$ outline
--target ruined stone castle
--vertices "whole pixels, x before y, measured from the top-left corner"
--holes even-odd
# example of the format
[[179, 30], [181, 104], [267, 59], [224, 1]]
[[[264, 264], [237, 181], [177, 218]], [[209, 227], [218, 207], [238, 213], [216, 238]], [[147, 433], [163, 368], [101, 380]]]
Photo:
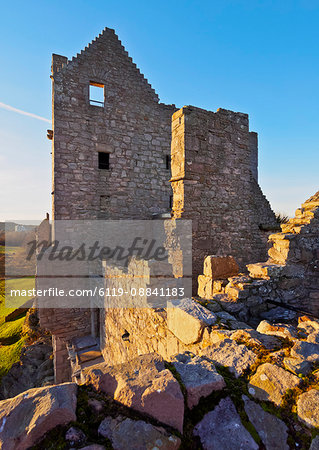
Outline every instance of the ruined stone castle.
[[[70, 60], [66, 57], [54, 54], [52, 61], [52, 84], [53, 128], [47, 136], [52, 140], [53, 196], [53, 219], [188, 219], [192, 221], [193, 263], [194, 290], [197, 290], [197, 278], [202, 272], [204, 258], [210, 255], [233, 255], [242, 270], [246, 264], [266, 260], [268, 232], [276, 227], [275, 216], [258, 183], [258, 153], [257, 134], [249, 130], [248, 115], [223, 109], [213, 112], [190, 106], [179, 109], [159, 102], [159, 97], [128, 55], [114, 31], [106, 28], [92, 43]], [[75, 338], [97, 335], [100, 340], [92, 346], [97, 353], [105, 347], [105, 334], [110, 332], [106, 317], [109, 313], [92, 316], [92, 310], [65, 310], [41, 311], [41, 324], [52, 332], [55, 351], [56, 380], [60, 382], [70, 378], [70, 341]], [[126, 330], [120, 323], [118, 334]]]

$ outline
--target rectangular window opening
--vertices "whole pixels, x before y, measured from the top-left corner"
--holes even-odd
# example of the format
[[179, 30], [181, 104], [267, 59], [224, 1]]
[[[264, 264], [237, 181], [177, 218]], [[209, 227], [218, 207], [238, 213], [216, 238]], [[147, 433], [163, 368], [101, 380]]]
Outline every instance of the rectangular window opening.
[[109, 153], [99, 152], [98, 155], [98, 165], [99, 169], [108, 170], [109, 170], [110, 166], [109, 161]]
[[166, 155], [166, 169], [169, 170], [171, 169], [171, 157], [170, 155]]
[[104, 85], [99, 83], [94, 82], [90, 82], [89, 91], [89, 99], [90, 105], [98, 106], [100, 107], [104, 107]]

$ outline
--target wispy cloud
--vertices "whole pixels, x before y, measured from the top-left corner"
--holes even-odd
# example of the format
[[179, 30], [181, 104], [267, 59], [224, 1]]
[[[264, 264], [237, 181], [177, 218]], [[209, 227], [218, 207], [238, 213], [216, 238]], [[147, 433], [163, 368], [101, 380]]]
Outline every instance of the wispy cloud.
[[9, 111], [15, 112], [20, 114], [34, 118], [39, 120], [44, 121], [48, 123], [52, 123], [51, 122], [50, 120], [32, 113], [18, 109], [4, 103], [0, 102], [0, 108], [5, 109]]

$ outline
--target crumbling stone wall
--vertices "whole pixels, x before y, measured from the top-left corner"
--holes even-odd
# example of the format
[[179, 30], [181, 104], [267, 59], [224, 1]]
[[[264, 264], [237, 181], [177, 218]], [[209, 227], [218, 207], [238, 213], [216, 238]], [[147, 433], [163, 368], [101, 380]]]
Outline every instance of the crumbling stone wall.
[[[257, 134], [249, 132], [248, 115], [220, 109], [215, 113], [188, 106], [177, 112], [175, 106], [161, 104], [155, 92], [130, 58], [113, 30], [106, 28], [97, 38], [72, 60], [60, 55], [53, 55], [52, 64], [53, 98], [53, 133], [49, 132], [48, 137], [53, 139], [52, 153], [53, 181], [53, 219], [146, 219], [169, 211], [173, 196], [173, 218], [193, 219], [193, 270], [195, 285], [204, 257], [209, 254], [233, 254], [240, 264], [261, 260], [265, 255], [266, 238], [259, 225], [274, 223], [274, 215], [258, 184], [258, 155]], [[41, 313], [41, 325], [52, 332], [54, 337], [56, 381], [65, 381], [68, 369], [66, 345], [69, 338], [91, 333], [92, 311], [64, 309], [50, 313], [48, 309]], [[90, 103], [89, 88], [92, 82], [104, 87], [104, 104], [100, 106]], [[109, 169], [100, 169], [98, 163], [99, 152], [109, 154]], [[121, 310], [114, 312], [107, 310], [108, 317], [116, 319]], [[173, 160], [172, 177], [170, 186], [170, 154]]]
[[319, 317], [319, 191], [303, 204], [301, 208], [297, 209], [295, 218], [290, 219], [288, 223], [281, 226], [282, 232], [270, 235], [269, 239], [271, 246], [268, 252], [270, 257], [267, 262], [247, 265], [249, 275], [240, 275], [225, 279], [218, 279], [218, 277], [204, 275], [199, 277], [199, 296], [219, 304], [230, 313], [235, 313], [245, 320], [249, 319], [278, 306], [295, 308]]
[[248, 115], [220, 109], [215, 113], [188, 106], [174, 113], [172, 123], [172, 159], [173, 217], [193, 220], [193, 274], [197, 276], [201, 273], [204, 257], [210, 254], [221, 255], [233, 255], [242, 267], [247, 263], [266, 259], [266, 248], [267, 236], [260, 228], [264, 225], [274, 225], [275, 218], [268, 202], [262, 193], [257, 182], [257, 136], [249, 132]]
[[209, 316], [211, 310], [220, 321], [227, 323], [231, 320], [233, 329], [250, 327], [241, 321], [249, 322], [281, 305], [283, 310], [288, 306], [319, 316], [319, 191], [296, 211], [296, 217], [282, 227], [282, 232], [270, 236], [270, 241], [274, 244], [269, 251], [270, 259], [265, 263], [258, 263], [246, 265], [249, 273], [239, 274], [237, 265], [232, 257], [206, 257], [204, 264], [204, 275], [199, 276], [199, 295], [205, 302], [205, 307], [189, 299], [182, 300], [175, 308], [174, 303], [169, 303], [166, 308], [159, 309], [145, 308], [114, 308], [105, 312], [105, 338], [103, 352], [106, 362], [110, 364], [120, 363], [133, 359], [136, 355], [156, 352], [168, 361], [175, 354], [182, 351], [190, 351], [198, 355], [202, 349], [227, 336], [228, 331], [217, 330]]
[[[171, 188], [169, 184], [170, 171], [167, 166], [171, 140], [170, 131], [171, 115], [177, 109], [172, 105], [160, 104], [158, 96], [130, 58], [113, 30], [107, 28], [92, 43], [70, 61], [65, 57], [53, 54], [52, 67], [53, 93], [53, 215], [54, 219], [109, 218], [149, 218], [154, 214], [166, 212], [170, 209]], [[90, 81], [104, 85], [105, 99], [103, 107], [90, 104], [89, 95]], [[98, 152], [109, 153], [109, 170], [98, 169]]]
[[[67, 345], [70, 340], [76, 336], [84, 336], [91, 333], [91, 318], [92, 312], [90, 309], [78, 308], [50, 308], [50, 301], [53, 304], [59, 304], [60, 299], [53, 297], [39, 297], [36, 302], [38, 309], [38, 314], [42, 329], [49, 331], [52, 335], [52, 341], [54, 360], [54, 368], [55, 382], [59, 383], [71, 380], [70, 362], [68, 358]], [[55, 280], [49, 278], [51, 266], [46, 256], [42, 256], [42, 264], [37, 266], [37, 274], [36, 283], [37, 289], [44, 289], [54, 286]], [[46, 242], [48, 247], [52, 241], [51, 228], [48, 216], [38, 227], [36, 237], [38, 243]], [[63, 284], [61, 278], [57, 284]], [[41, 247], [36, 250], [39, 252]]]

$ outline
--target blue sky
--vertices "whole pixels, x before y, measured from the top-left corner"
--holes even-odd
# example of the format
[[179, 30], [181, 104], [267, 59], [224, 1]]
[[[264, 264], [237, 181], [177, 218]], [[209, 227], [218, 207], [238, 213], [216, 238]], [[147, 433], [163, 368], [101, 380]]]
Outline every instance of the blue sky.
[[128, 51], [159, 95], [162, 102], [175, 104], [179, 107], [190, 104], [213, 111], [220, 107], [249, 113], [251, 130], [259, 132], [259, 171], [260, 183], [274, 210], [291, 214], [307, 198], [318, 190], [319, 144], [318, 114], [319, 110], [319, 26], [319, 0], [277, 1], [262, 0], [158, 1], [131, 0], [94, 2], [81, 0], [56, 1], [38, 0], [8, 2], [1, 0], [0, 29], [0, 171], [0, 220], [19, 219], [42, 219], [51, 209], [51, 146], [46, 137], [46, 129], [51, 128], [50, 123], [5, 108], [3, 104], [47, 119], [51, 119], [51, 82], [49, 78], [52, 52], [72, 58], [106, 26], [114, 28]]

